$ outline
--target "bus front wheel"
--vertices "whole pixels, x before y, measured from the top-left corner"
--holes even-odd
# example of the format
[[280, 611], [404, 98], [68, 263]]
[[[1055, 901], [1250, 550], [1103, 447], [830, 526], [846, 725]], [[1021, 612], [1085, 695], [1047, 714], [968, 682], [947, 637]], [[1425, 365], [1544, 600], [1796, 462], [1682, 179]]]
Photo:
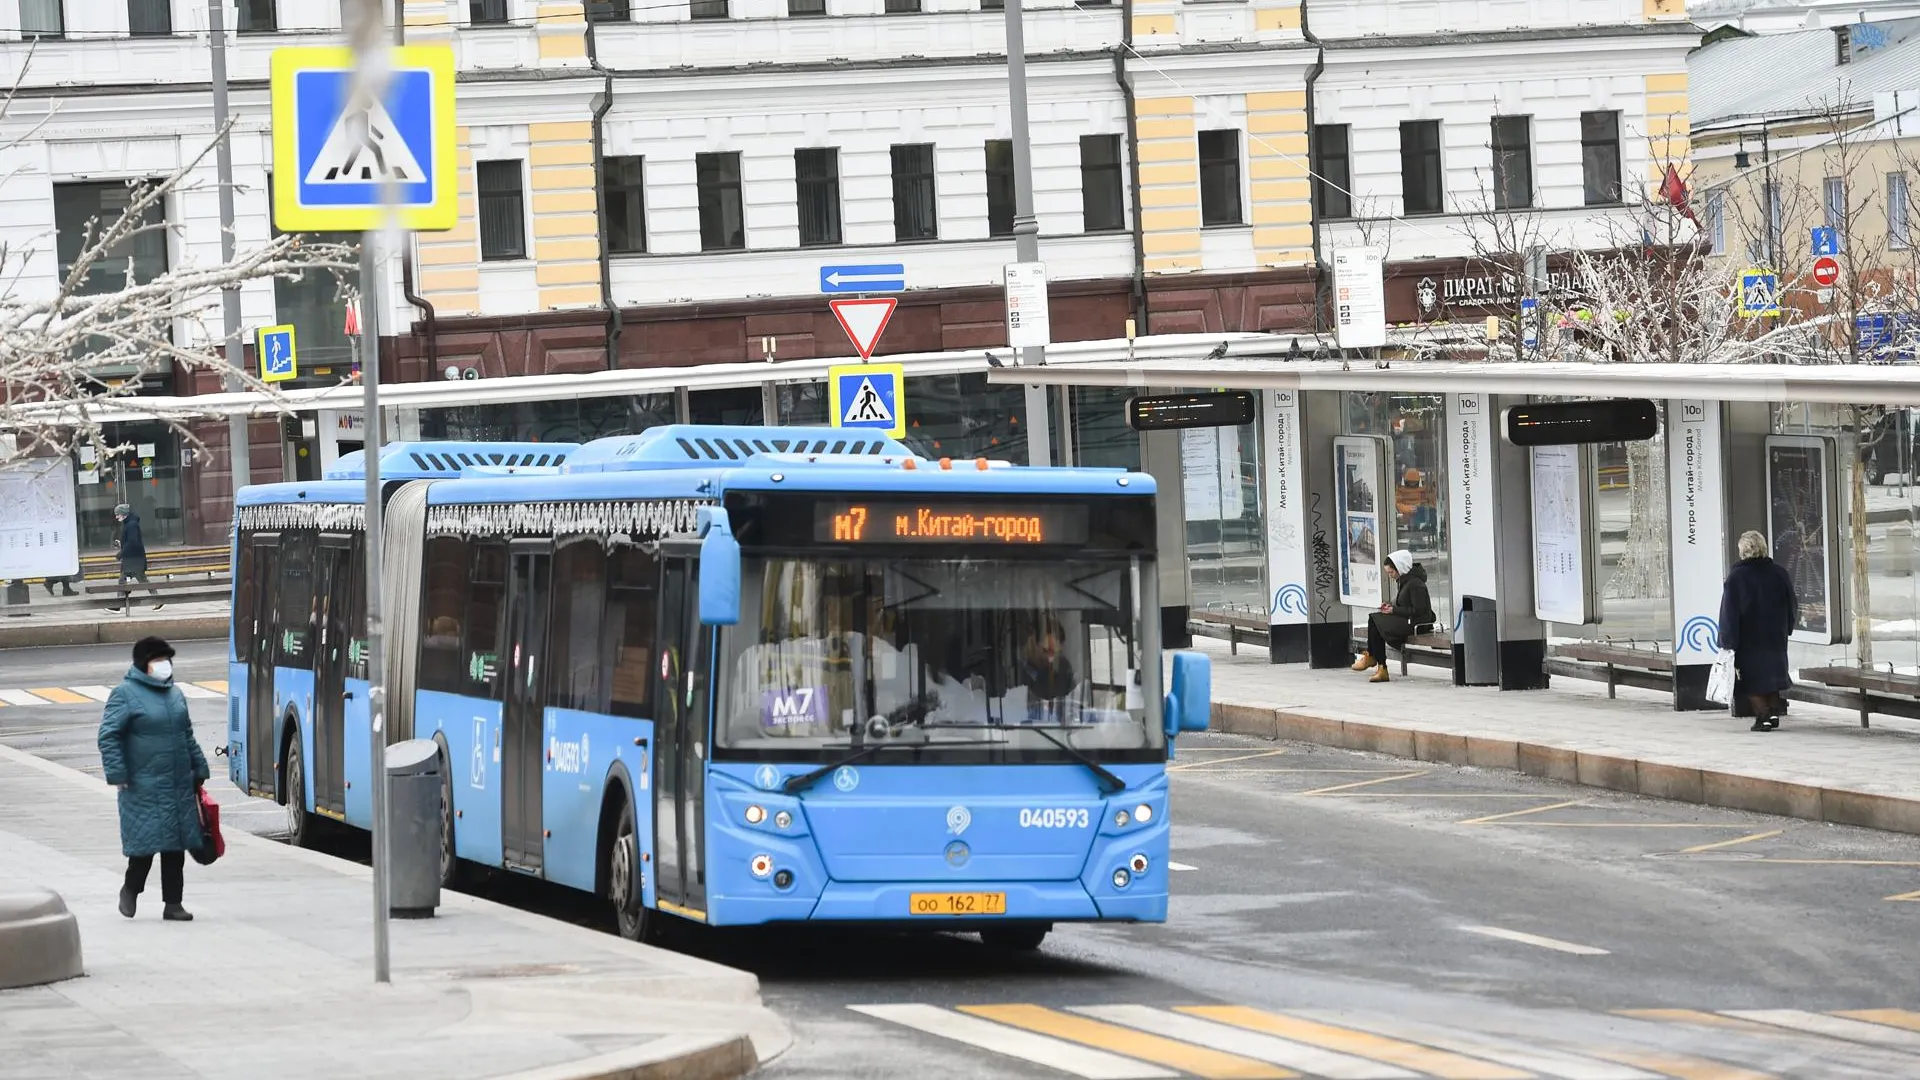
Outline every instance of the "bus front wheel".
[[627, 940], [639, 942], [649, 940], [652, 934], [650, 912], [645, 908], [638, 869], [640, 856], [634, 813], [630, 802], [623, 802], [613, 839], [608, 848], [608, 897], [612, 904], [619, 935]]
[[287, 747], [285, 773], [286, 780], [285, 799], [290, 843], [297, 847], [313, 848], [318, 838], [317, 824], [305, 806], [305, 788], [304, 765], [299, 736], [296, 730]]
[[1016, 925], [981, 929], [980, 934], [982, 942], [989, 947], [1017, 951], [1030, 951], [1038, 949], [1052, 927], [1044, 925]]

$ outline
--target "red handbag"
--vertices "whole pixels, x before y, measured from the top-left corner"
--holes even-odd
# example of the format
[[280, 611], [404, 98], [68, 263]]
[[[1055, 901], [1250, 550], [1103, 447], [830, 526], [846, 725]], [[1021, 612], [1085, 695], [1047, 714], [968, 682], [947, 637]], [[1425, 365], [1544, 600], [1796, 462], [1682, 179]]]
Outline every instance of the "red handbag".
[[220, 806], [203, 787], [196, 790], [202, 833], [202, 845], [190, 852], [196, 862], [202, 865], [210, 865], [224, 854], [225, 846], [220, 827]]

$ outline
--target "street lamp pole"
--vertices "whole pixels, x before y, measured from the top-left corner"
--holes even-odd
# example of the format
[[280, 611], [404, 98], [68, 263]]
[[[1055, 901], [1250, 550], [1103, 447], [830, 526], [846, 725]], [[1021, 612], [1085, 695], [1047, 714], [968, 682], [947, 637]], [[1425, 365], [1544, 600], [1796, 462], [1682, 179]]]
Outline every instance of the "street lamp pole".
[[[1023, 15], [1022, 0], [1005, 0], [1005, 32], [1007, 48], [1012, 150], [1014, 159], [1015, 213], [1013, 227], [1018, 263], [1039, 262], [1039, 229], [1034, 208], [1030, 134], [1024, 52]], [[1025, 409], [1028, 425], [1029, 463], [1038, 467], [1051, 464], [1051, 438], [1046, 387], [1028, 383], [1025, 388]], [[1029, 346], [1019, 350], [1021, 366], [1044, 366], [1045, 346]]]
[[[223, 0], [208, 0], [215, 131], [220, 134], [215, 152], [218, 177], [218, 206], [221, 224], [221, 254], [223, 265], [231, 265], [236, 253], [234, 183], [230, 134], [226, 130], [229, 119], [229, 106]], [[240, 286], [236, 283], [222, 289], [223, 325], [226, 358], [231, 369], [224, 378], [226, 389], [236, 391], [246, 388], [237, 373], [245, 368], [244, 344], [241, 338], [241, 307]], [[249, 417], [243, 412], [237, 412], [229, 418], [229, 455], [233, 495], [250, 483]]]

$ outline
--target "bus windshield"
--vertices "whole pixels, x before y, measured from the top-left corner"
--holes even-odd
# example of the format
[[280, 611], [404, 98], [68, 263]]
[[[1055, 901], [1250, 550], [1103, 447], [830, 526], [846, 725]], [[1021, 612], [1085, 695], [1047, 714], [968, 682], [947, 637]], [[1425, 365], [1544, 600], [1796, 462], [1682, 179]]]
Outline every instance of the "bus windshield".
[[919, 748], [911, 760], [1070, 761], [1075, 751], [1095, 760], [1147, 760], [1143, 752], [1163, 752], [1164, 734], [1147, 707], [1142, 638], [1141, 581], [1155, 566], [1137, 557], [1025, 560], [749, 556], [743, 563], [741, 623], [724, 637], [717, 730], [718, 749], [736, 757], [813, 758], [876, 743]]

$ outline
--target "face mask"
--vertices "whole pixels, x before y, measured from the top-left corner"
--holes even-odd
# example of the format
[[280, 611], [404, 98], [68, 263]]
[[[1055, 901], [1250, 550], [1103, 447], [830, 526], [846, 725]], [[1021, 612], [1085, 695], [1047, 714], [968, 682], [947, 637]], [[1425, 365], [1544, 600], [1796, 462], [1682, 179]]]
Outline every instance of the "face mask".
[[153, 660], [149, 665], [148, 673], [154, 678], [164, 681], [170, 680], [173, 674], [173, 667], [171, 661], [166, 659]]

